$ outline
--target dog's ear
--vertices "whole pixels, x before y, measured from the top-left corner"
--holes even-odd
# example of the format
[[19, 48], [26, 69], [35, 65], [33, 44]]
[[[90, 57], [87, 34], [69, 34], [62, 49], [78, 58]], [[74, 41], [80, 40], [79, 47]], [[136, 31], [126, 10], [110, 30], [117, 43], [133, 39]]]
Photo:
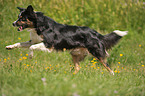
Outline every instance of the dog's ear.
[[25, 10], [24, 8], [17, 7], [20, 11], [21, 12]]
[[32, 13], [33, 11], [33, 7], [30, 5], [29, 5], [26, 10], [28, 13]]

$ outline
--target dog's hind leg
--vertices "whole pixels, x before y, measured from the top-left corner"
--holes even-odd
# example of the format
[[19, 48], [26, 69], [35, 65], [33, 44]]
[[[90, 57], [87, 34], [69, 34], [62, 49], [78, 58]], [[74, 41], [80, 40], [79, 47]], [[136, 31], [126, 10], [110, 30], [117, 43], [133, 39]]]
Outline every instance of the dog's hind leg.
[[74, 65], [75, 73], [74, 71], [75, 75], [80, 69], [79, 64], [80, 61], [85, 60], [83, 59], [87, 56], [88, 52], [87, 49], [83, 48], [75, 48], [77, 49], [73, 49], [70, 54], [72, 55], [72, 57]]
[[114, 74], [114, 73], [112, 69], [111, 69], [107, 63], [107, 59], [105, 58], [106, 59], [98, 58], [100, 59], [97, 58], [103, 65], [113, 76]]

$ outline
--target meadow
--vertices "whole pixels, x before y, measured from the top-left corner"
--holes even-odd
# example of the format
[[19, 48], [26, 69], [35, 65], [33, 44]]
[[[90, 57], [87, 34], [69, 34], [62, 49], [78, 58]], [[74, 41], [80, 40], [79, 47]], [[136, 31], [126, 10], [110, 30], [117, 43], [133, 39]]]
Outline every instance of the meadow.
[[[0, 0], [0, 96], [145, 96], [145, 42], [145, 0], [30, 0]], [[69, 71], [73, 66], [71, 57], [69, 51], [61, 52], [55, 52], [49, 53], [38, 51], [34, 51], [34, 56], [32, 60], [28, 58], [29, 49], [20, 49], [6, 50], [5, 46], [19, 42], [24, 42], [29, 40], [29, 33], [25, 30], [21, 32], [17, 32], [17, 28], [13, 27], [12, 24], [17, 18], [19, 11], [16, 7], [21, 7], [25, 8], [30, 4], [34, 7], [35, 11], [41, 11], [47, 16], [51, 17], [56, 21], [63, 24], [75, 25], [82, 26], [87, 26], [98, 31], [99, 33], [103, 34], [107, 34], [115, 30], [125, 30], [129, 31], [127, 35], [114, 47], [109, 51], [110, 57], [108, 58], [108, 62], [115, 74], [114, 76], [109, 73], [97, 60], [90, 55], [88, 55], [85, 59], [80, 65], [80, 71], [76, 74]]]

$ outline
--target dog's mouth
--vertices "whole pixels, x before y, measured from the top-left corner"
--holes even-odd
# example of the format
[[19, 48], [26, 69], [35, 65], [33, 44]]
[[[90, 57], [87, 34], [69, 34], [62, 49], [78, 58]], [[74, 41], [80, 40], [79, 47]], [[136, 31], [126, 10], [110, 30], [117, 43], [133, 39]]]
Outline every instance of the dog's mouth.
[[27, 27], [24, 25], [20, 26], [19, 25], [18, 31], [22, 31]]

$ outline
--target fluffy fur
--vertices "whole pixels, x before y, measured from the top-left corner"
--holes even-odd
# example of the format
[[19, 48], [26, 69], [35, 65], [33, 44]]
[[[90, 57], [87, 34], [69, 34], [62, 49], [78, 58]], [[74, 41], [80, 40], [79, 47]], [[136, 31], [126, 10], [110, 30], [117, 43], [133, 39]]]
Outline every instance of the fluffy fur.
[[33, 8], [30, 4], [24, 11], [22, 11], [20, 16], [18, 17], [27, 20], [26, 23], [24, 20], [23, 23], [18, 22], [19, 20], [13, 24], [19, 26], [18, 31], [20, 31], [26, 28], [35, 28], [36, 31], [38, 35], [42, 37], [42, 40], [46, 47], [49, 48], [53, 48], [57, 50], [63, 50], [64, 48], [73, 50], [71, 52], [71, 53], [75, 67], [75, 72], [78, 72], [79, 68], [79, 62], [85, 57], [87, 52], [88, 52], [94, 56], [97, 59], [114, 75], [114, 73], [111, 69], [107, 63], [105, 59], [107, 56], [107, 50], [114, 46], [122, 37], [128, 33], [120, 31], [115, 31], [111, 33], [106, 35], [102, 35], [96, 31], [87, 27], [74, 26], [70, 25], [66, 25], [58, 23], [52, 19], [44, 15], [43, 13], [39, 12], [34, 12]]

